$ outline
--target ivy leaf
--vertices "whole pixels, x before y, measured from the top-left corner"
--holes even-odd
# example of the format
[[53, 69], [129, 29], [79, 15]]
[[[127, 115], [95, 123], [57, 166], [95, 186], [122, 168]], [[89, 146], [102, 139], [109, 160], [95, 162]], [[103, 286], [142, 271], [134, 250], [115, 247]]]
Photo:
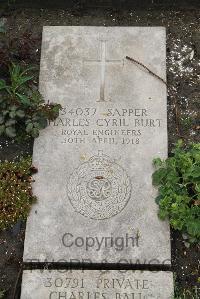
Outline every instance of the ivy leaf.
[[10, 120], [6, 121], [5, 125], [7, 126], [5, 127], [9, 127], [15, 124], [16, 122], [16, 121], [12, 119], [8, 119]]
[[32, 137], [37, 138], [39, 135], [39, 129], [35, 128], [33, 128], [31, 132]]
[[16, 114], [17, 113], [13, 110], [14, 111], [10, 111], [9, 115], [11, 118], [15, 118]]
[[5, 115], [9, 114], [9, 111], [7, 110], [5, 110], [2, 112], [3, 116], [7, 116]]
[[46, 120], [43, 116], [43, 119], [42, 117], [38, 119], [36, 124], [38, 128], [38, 129], [42, 129], [46, 128], [47, 124], [48, 126], [47, 118]]
[[0, 137], [5, 131], [5, 125], [0, 125]]
[[17, 110], [16, 112], [16, 116], [21, 117], [19, 118], [23, 118], [25, 116], [25, 112], [22, 110]]
[[1, 126], [4, 122], [4, 118], [3, 115], [0, 115], [0, 124]]
[[17, 110], [17, 106], [16, 105], [12, 105], [10, 109], [12, 111], [16, 111]]
[[14, 127], [7, 127], [5, 130], [6, 135], [11, 138], [17, 137], [16, 136], [16, 132]]
[[27, 133], [31, 133], [31, 132], [33, 128], [34, 127], [32, 123], [28, 123], [26, 127], [26, 131]]

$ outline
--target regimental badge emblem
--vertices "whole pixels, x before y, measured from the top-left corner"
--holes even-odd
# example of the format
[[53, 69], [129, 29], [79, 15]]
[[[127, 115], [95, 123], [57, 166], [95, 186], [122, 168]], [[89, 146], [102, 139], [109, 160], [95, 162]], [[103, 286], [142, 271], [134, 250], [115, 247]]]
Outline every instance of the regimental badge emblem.
[[124, 169], [101, 151], [99, 151], [98, 155], [93, 156], [86, 162], [82, 163], [79, 167], [74, 170], [69, 179], [68, 186], [67, 185], [69, 199], [75, 211], [86, 217], [93, 219], [101, 220], [110, 218], [120, 213], [125, 207], [130, 199], [131, 191], [131, 182], [129, 177]]

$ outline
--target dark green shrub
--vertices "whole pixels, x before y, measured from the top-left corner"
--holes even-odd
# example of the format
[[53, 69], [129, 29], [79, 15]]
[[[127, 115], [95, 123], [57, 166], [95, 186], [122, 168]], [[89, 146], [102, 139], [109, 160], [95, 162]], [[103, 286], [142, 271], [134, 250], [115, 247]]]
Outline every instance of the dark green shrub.
[[45, 103], [42, 97], [37, 88], [33, 82], [33, 76], [29, 74], [31, 73], [31, 68], [24, 69], [20, 66], [12, 63], [9, 69], [9, 76], [7, 80], [3, 79], [0, 80], [0, 136], [4, 135], [11, 138], [16, 138], [16, 139], [28, 137], [29, 138], [31, 137], [35, 138], [39, 136], [39, 131], [47, 126], [49, 121], [53, 120], [59, 115], [59, 111], [61, 107], [59, 104]]
[[32, 179], [31, 175], [37, 171], [32, 165], [32, 161], [30, 157], [27, 158], [22, 159], [18, 162], [10, 162], [6, 161], [4, 162], [0, 162], [0, 230], [4, 229], [15, 224], [19, 220], [26, 219], [30, 210], [31, 204], [37, 199], [32, 193], [32, 189], [31, 185]]
[[187, 236], [190, 242], [200, 242], [200, 144], [192, 144], [187, 147], [189, 148], [184, 149], [182, 141], [179, 141], [173, 151], [173, 156], [162, 162], [160, 158], [154, 159], [154, 164], [157, 169], [153, 175], [153, 184], [159, 187], [159, 193], [156, 201], [159, 206], [159, 217], [163, 220], [167, 218], [173, 228], [179, 230], [186, 236]]

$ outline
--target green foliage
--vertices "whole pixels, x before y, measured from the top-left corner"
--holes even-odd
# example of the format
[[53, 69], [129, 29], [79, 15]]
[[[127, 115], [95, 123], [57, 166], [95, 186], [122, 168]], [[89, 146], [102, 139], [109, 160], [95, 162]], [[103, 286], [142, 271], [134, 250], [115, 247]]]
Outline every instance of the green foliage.
[[0, 299], [3, 299], [5, 294], [5, 291], [4, 290], [0, 290]]
[[156, 199], [156, 201], [159, 206], [159, 216], [162, 220], [169, 219], [171, 226], [188, 236], [189, 242], [200, 242], [200, 144], [192, 144], [186, 149], [184, 149], [181, 139], [177, 144], [173, 151], [173, 156], [163, 161], [160, 158], [154, 159], [154, 165], [157, 169], [152, 176], [154, 185], [159, 187], [159, 193]]
[[[0, 34], [1, 34], [4, 33], [2, 34], [6, 33], [6, 31], [4, 19], [1, 18], [0, 21]], [[1, 298], [1, 297], [0, 296], [0, 298]]]
[[200, 293], [200, 289], [196, 287], [188, 289], [183, 289], [183, 290], [179, 288], [176, 285], [175, 288], [175, 297], [174, 295], [173, 299], [199, 299]]
[[9, 69], [9, 78], [6, 80], [0, 79], [0, 136], [5, 135], [11, 138], [20, 138], [31, 137], [35, 138], [39, 136], [39, 131], [47, 126], [49, 121], [53, 120], [59, 115], [60, 105], [51, 103], [45, 104], [44, 100], [34, 84], [33, 83], [33, 77], [30, 73], [33, 68], [29, 68], [23, 69], [18, 65], [12, 63]]
[[19, 162], [11, 162], [5, 161], [0, 163], [0, 230], [5, 229], [10, 226], [14, 225], [18, 220], [26, 219], [30, 210], [31, 204], [37, 199], [32, 193], [32, 189], [31, 185], [32, 179], [31, 175], [37, 171], [32, 165], [32, 161], [30, 157], [19, 160]]

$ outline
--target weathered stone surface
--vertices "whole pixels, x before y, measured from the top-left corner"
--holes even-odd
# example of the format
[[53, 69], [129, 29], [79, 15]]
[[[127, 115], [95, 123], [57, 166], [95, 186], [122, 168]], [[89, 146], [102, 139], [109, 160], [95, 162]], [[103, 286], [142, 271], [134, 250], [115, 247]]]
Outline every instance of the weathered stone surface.
[[173, 278], [172, 273], [163, 272], [155, 273], [147, 271], [142, 272], [140, 271], [126, 271], [122, 272], [114, 270], [105, 271], [93, 270], [89, 270], [82, 272], [81, 270], [65, 271], [65, 274], [55, 270], [50, 272], [46, 270], [42, 273], [38, 270], [33, 270], [32, 272], [28, 271], [24, 271], [22, 285], [21, 299], [153, 299], [151, 298], [160, 299], [171, 299], [173, 295]]
[[33, 207], [27, 225], [24, 255], [24, 261], [43, 262], [43, 261], [68, 262], [72, 260], [93, 262], [157, 264], [170, 263], [170, 240], [168, 224], [159, 220], [157, 216], [157, 207], [155, 203], [156, 191], [152, 186], [151, 176], [153, 171], [152, 160], [156, 156], [167, 157], [167, 140], [166, 87], [164, 83], [139, 66], [125, 59], [129, 55], [143, 64], [165, 80], [165, 29], [161, 27], [154, 28], [120, 27], [105, 28], [99, 27], [44, 27], [40, 79], [40, 89], [46, 101], [62, 103], [63, 109], [59, 118], [41, 133], [40, 137], [35, 141], [33, 163], [40, 170], [35, 176], [34, 191], [39, 200]]

